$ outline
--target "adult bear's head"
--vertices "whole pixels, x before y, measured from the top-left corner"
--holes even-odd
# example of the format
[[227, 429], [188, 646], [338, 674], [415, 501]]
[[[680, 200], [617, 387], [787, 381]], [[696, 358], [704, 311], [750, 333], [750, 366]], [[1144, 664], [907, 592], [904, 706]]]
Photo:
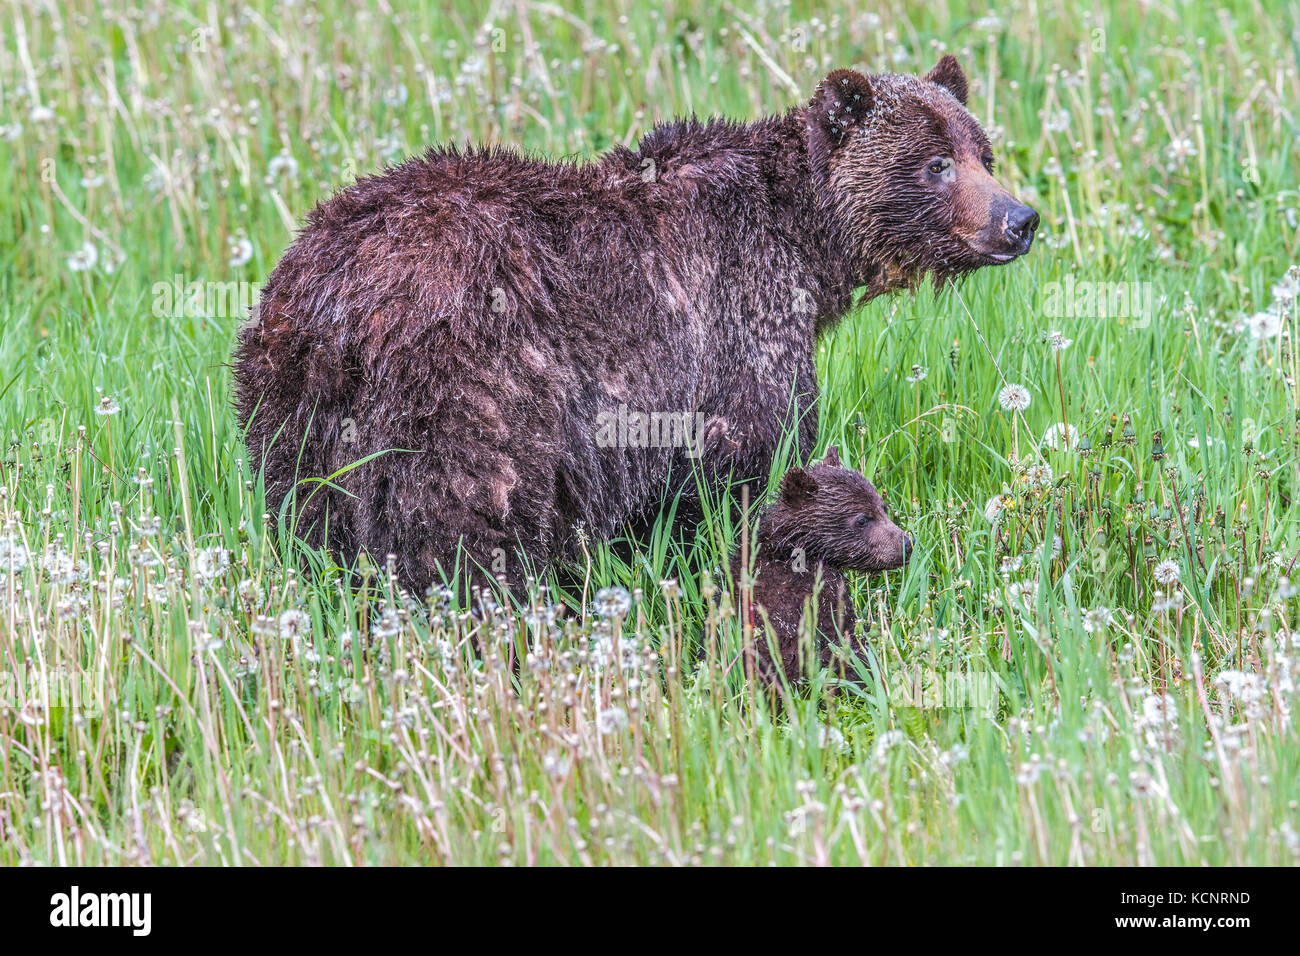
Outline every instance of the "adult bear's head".
[[851, 70], [837, 70], [824, 79], [804, 112], [811, 166], [820, 199], [833, 217], [845, 252], [861, 272], [861, 280], [882, 290], [912, 284], [926, 273], [941, 279], [958, 276], [985, 265], [1006, 263], [1029, 251], [1040, 216], [1031, 208], [1015, 199], [994, 177], [994, 158], [987, 135], [966, 107], [967, 79], [956, 59], [946, 54], [925, 78], [890, 74], [866, 76]]

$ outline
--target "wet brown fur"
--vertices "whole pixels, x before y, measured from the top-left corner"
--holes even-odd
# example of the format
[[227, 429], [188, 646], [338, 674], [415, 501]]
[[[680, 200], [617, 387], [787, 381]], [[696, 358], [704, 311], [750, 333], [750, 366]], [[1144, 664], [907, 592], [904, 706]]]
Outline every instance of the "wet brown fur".
[[[753, 122], [683, 120], [656, 127], [633, 149], [618, 147], [587, 164], [548, 162], [499, 148], [437, 148], [339, 192], [316, 208], [265, 284], [256, 320], [243, 330], [234, 357], [236, 404], [252, 460], [264, 469], [268, 503], [274, 510], [295, 490], [299, 533], [349, 558], [363, 548], [380, 561], [392, 553], [403, 581], [422, 587], [471, 564], [521, 580], [520, 554], [536, 564], [574, 554], [580, 528], [598, 540], [657, 510], [667, 495], [706, 483], [765, 475], [784, 433], [795, 433], [797, 460], [804, 460], [817, 436], [814, 342], [853, 306], [855, 289], [874, 296], [913, 283], [924, 274], [951, 279], [989, 262], [967, 239], [988, 228], [986, 169], [941, 200], [923, 188], [916, 171], [930, 151], [942, 149], [968, 168], [987, 140], [963, 105], [965, 78], [947, 56], [927, 79], [837, 71], [822, 82], [809, 105]], [[635, 410], [701, 412], [708, 436], [698, 462], [680, 448], [600, 448], [594, 436], [597, 417], [622, 403]], [[377, 456], [326, 484], [300, 482], [330, 476], [368, 456]]]

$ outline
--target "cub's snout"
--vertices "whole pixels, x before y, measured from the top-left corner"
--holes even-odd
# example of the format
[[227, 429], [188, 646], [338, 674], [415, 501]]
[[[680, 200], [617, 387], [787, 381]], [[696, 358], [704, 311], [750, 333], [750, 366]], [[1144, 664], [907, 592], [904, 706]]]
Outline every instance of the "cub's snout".
[[867, 570], [879, 571], [896, 569], [905, 565], [909, 559], [913, 545], [912, 538], [888, 518], [882, 518], [872, 523], [867, 550], [868, 557]]

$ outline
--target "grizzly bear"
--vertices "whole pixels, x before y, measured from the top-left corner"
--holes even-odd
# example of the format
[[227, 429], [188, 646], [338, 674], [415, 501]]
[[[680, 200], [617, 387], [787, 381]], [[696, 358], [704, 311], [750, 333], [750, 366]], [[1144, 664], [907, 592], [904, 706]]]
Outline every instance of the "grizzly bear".
[[390, 553], [404, 582], [421, 587], [464, 570], [521, 582], [527, 569], [573, 553], [583, 534], [601, 540], [657, 511], [664, 500], [766, 475], [784, 436], [804, 462], [817, 433], [814, 343], [852, 307], [857, 289], [867, 298], [1014, 259], [1029, 250], [1039, 217], [995, 182], [989, 140], [965, 105], [967, 82], [956, 60], [946, 55], [925, 78], [835, 70], [806, 104], [755, 122], [680, 120], [655, 127], [632, 149], [617, 146], [590, 163], [548, 162], [502, 148], [440, 148], [349, 186], [315, 208], [263, 287], [256, 316], [243, 328], [233, 361], [237, 412], [272, 508], [292, 504], [300, 536], [350, 557], [363, 549], [382, 562]]
[[808, 669], [799, 642], [806, 609], [815, 611], [816, 631], [812, 645], [823, 668], [834, 665], [841, 675], [851, 677], [853, 669], [836, 657], [839, 646], [865, 661], [866, 649], [854, 636], [856, 617], [845, 571], [875, 572], [903, 567], [911, 554], [912, 540], [889, 517], [888, 509], [873, 485], [862, 474], [843, 466], [833, 445], [821, 463], [809, 469], [793, 468], [782, 479], [776, 501], [759, 517], [754, 532], [756, 556], [739, 549], [731, 560], [733, 596], [743, 620], [753, 631], [753, 672], [759, 681], [770, 686], [783, 676], [790, 682], [800, 681]]

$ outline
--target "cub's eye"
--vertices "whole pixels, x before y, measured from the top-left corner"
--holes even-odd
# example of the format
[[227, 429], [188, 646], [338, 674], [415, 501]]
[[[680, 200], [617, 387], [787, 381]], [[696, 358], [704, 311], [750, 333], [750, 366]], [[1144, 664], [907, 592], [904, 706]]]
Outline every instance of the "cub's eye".
[[982, 158], [982, 162], [985, 168], [989, 173], [993, 173], [995, 164], [994, 158], [991, 154], [987, 154]]
[[936, 176], [941, 175], [951, 167], [952, 161], [948, 158], [944, 157], [931, 160], [927, 167], [928, 172]]
[[855, 528], [861, 529], [866, 527], [868, 523], [868, 517], [864, 514], [860, 514], [855, 519], [853, 523]]

